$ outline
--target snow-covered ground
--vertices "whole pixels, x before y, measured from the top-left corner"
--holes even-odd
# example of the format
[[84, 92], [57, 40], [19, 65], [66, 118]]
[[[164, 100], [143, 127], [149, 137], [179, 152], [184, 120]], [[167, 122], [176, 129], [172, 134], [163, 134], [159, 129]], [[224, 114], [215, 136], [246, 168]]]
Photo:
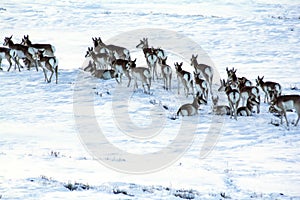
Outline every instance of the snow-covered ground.
[[[174, 62], [184, 62], [184, 67], [189, 68], [191, 55], [185, 56], [180, 49], [168, 49], [166, 45], [154, 43], [165, 37], [156, 31], [168, 30], [181, 35], [171, 46], [179, 46], [184, 38], [188, 38], [203, 49], [211, 60], [204, 59], [205, 53], [198, 56], [216, 67], [215, 80], [218, 84], [218, 77], [226, 78], [226, 67], [236, 67], [238, 76], [245, 76], [255, 83], [256, 76], [265, 76], [266, 80], [277, 81], [282, 85], [284, 94], [300, 94], [300, 78], [299, 74], [300, 60], [300, 4], [293, 0], [275, 1], [264, 0], [256, 1], [232, 1], [226, 0], [208, 1], [164, 0], [147, 2], [143, 1], [81, 1], [69, 0], [61, 1], [13, 0], [9, 1], [3, 0], [0, 5], [0, 37], [2, 45], [4, 37], [13, 35], [13, 41], [20, 42], [23, 35], [28, 34], [34, 43], [50, 43], [56, 46], [56, 55], [59, 60], [59, 83], [44, 84], [42, 70], [5, 72], [9, 64], [3, 59], [0, 75], [1, 88], [0, 95], [0, 199], [178, 199], [182, 198], [209, 199], [300, 199], [300, 125], [287, 128], [285, 125], [273, 126], [280, 120], [269, 112], [267, 103], [261, 103], [261, 113], [248, 117], [239, 117], [237, 121], [226, 117], [216, 117], [211, 114], [211, 101], [206, 105], [202, 105], [198, 116], [175, 120], [171, 119], [181, 104], [191, 102], [192, 98], [177, 94], [177, 79], [173, 71], [172, 93], [162, 90], [162, 79], [153, 83], [151, 95], [144, 94], [140, 90], [134, 93], [124, 86], [120, 92], [115, 80], [103, 80], [95, 79], [78, 69], [83, 65], [87, 48], [92, 45], [92, 37], [100, 37], [105, 41], [118, 44], [127, 44], [121, 40], [131, 32], [130, 41], [137, 41], [127, 46], [140, 66], [145, 64], [141, 50], [134, 48], [142, 37], [149, 37], [149, 45], [165, 47], [169, 54], [168, 64], [173, 67]], [[82, 128], [93, 134], [96, 129], [89, 124], [94, 117], [78, 111], [77, 95], [82, 95], [84, 111], [89, 110], [91, 104], [98, 127], [106, 141], [88, 141], [102, 146], [104, 153], [109, 153], [109, 144], [129, 154], [108, 155], [107, 159], [98, 161], [91, 144], [87, 144]], [[197, 53], [201, 50], [193, 46], [182, 46], [190, 52]], [[289, 113], [288, 118], [295, 123], [296, 113]], [[79, 123], [81, 118], [89, 123]], [[157, 159], [152, 163], [152, 154]]]

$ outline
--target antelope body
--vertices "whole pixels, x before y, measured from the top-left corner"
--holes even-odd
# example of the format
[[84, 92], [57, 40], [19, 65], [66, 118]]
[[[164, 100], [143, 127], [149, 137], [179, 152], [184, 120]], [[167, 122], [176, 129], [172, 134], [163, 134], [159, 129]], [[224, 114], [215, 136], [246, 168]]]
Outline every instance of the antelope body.
[[[127, 76], [129, 80], [127, 86], [128, 87], [129, 87], [131, 82], [131, 78], [130, 74], [128, 70], [128, 65], [130, 61], [128, 60], [121, 59], [117, 59], [112, 62], [112, 68], [115, 70], [116, 74], [115, 78], [117, 82], [117, 83], [121, 84], [122, 82], [122, 76], [124, 73], [126, 77]], [[118, 76], [119, 78], [121, 80], [118, 80]]]
[[[43, 55], [44, 51], [42, 50], [38, 50], [37, 57], [37, 61], [38, 65], [42, 68], [44, 73], [45, 79], [48, 83], [50, 83], [53, 75], [55, 72], [56, 80], [56, 85], [58, 81], [58, 59], [57, 61], [56, 57], [51, 57], [45, 56]], [[51, 73], [51, 74], [48, 80], [46, 69], [47, 71], [48, 69]]]
[[200, 74], [198, 74], [195, 72], [194, 71], [195, 87], [196, 91], [199, 92], [201, 92], [199, 93], [204, 95], [202, 96], [206, 99], [208, 99], [208, 86], [209, 88], [207, 81], [199, 77]]
[[110, 61], [110, 56], [108, 54], [104, 53], [96, 53], [93, 51], [93, 47], [90, 47], [86, 53], [85, 57], [91, 57], [94, 62], [96, 65], [97, 66], [101, 69], [106, 69], [108, 68], [108, 64]]
[[[134, 80], [134, 90], [138, 88], [138, 86], [137, 81], [141, 81], [145, 93], [146, 93], [150, 94], [151, 80], [151, 74], [149, 69], [144, 67], [136, 67], [135, 60], [136, 62], [136, 58], [134, 61], [130, 61], [127, 66], [127, 70], [129, 71], [131, 75]], [[145, 85], [147, 86], [147, 90], [145, 89]]]
[[278, 83], [269, 81], [265, 82], [263, 80], [264, 76], [260, 78], [259, 75], [257, 79], [256, 78], [257, 86], [260, 86], [264, 93], [265, 93], [264, 102], [268, 102], [269, 103], [275, 98], [281, 95], [281, 85]]
[[104, 47], [105, 48], [111, 52], [112, 52], [116, 55], [115, 56], [117, 59], [121, 59], [130, 60], [130, 54], [129, 50], [123, 47], [118, 46], [111, 44], [107, 45], [104, 43], [103, 42], [99, 36], [98, 40], [98, 44], [100, 47]]
[[214, 95], [212, 98], [213, 105], [213, 109], [212, 107], [213, 114], [218, 115], [230, 115], [230, 107], [226, 105], [218, 105], [218, 103], [219, 97], [217, 96], [215, 97]]
[[295, 109], [296, 113], [297, 113], [298, 117], [295, 124], [296, 127], [298, 123], [300, 118], [300, 95], [283, 95], [274, 99], [270, 108], [272, 107], [273, 108], [280, 112], [281, 116], [281, 124], [283, 123], [282, 120], [282, 116], [284, 116], [286, 121], [287, 126], [289, 126], [289, 125], [286, 113], [288, 110]]
[[249, 97], [248, 97], [246, 106], [239, 107], [237, 110], [237, 114], [240, 116], [251, 116], [252, 114], [253, 106], [258, 105], [259, 103], [256, 99], [256, 97], [255, 96], [251, 96]]
[[180, 65], [178, 62], [174, 63], [177, 75], [178, 83], [178, 94], [180, 94], [180, 84], [182, 84], [184, 86], [184, 90], [186, 94], [186, 97], [188, 97], [189, 92], [189, 88], [191, 88], [193, 94], [193, 78], [191, 73], [186, 71], [182, 69], [183, 62], [180, 63]]
[[177, 112], [177, 116], [181, 115], [182, 116], [191, 116], [196, 115], [198, 114], [198, 110], [200, 106], [200, 104], [207, 104], [207, 102], [203, 97], [202, 95], [200, 96], [197, 94], [192, 103], [185, 104], [180, 107]]
[[245, 101], [247, 105], [247, 100], [252, 96], [256, 97], [255, 98], [255, 101], [259, 102], [256, 105], [257, 109], [257, 113], [260, 113], [260, 100], [259, 89], [255, 86], [246, 86], [240, 89], [240, 93], [242, 101], [242, 105], [245, 106]]
[[164, 84], [164, 88], [167, 90], [171, 90], [171, 86], [172, 74], [172, 70], [170, 66], [166, 64], [167, 57], [160, 59], [161, 63], [160, 64], [163, 78]]
[[49, 44], [41, 44], [35, 43], [37, 44], [32, 44], [32, 43], [29, 38], [29, 35], [25, 36], [24, 34], [24, 38], [22, 40], [22, 44], [24, 44], [26, 46], [31, 47], [35, 49], [36, 49], [35, 52], [37, 52], [37, 50], [45, 50], [44, 51], [44, 55], [46, 55], [52, 57], [54, 56], [55, 48], [53, 45]]
[[9, 67], [7, 71], [10, 71], [11, 65], [12, 67], [12, 63], [11, 59], [13, 59], [15, 63], [15, 69], [17, 64], [19, 70], [20, 72], [20, 64], [19, 64], [17, 59], [16, 56], [16, 52], [13, 50], [9, 48], [1, 47], [0, 48], [0, 69], [3, 69], [1, 68], [2, 60], [5, 59], [9, 62]]
[[191, 61], [191, 65], [195, 67], [194, 68], [197, 74], [200, 73], [208, 83], [209, 85], [210, 91], [212, 94], [212, 89], [213, 73], [213, 69], [212, 67], [205, 64], [198, 64], [198, 63], [197, 59], [198, 55], [192, 55]]

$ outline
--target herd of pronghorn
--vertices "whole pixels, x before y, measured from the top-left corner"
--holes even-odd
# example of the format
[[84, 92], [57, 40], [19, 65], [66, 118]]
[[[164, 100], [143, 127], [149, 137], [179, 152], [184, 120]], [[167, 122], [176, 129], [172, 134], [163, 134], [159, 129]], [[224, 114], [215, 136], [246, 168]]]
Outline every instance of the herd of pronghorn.
[[[251, 116], [255, 109], [256, 113], [260, 113], [260, 91], [264, 93], [264, 103], [270, 104], [269, 111], [280, 114], [282, 123], [283, 116], [288, 127], [287, 111], [295, 110], [298, 116], [294, 126], [297, 126], [300, 118], [300, 95], [282, 95], [281, 85], [277, 82], [263, 81], [264, 77], [257, 77], [255, 86], [251, 81], [244, 77], [238, 77], [234, 68], [230, 69], [226, 68], [227, 76], [227, 80], [222, 79], [218, 91], [226, 94], [228, 101], [228, 105], [218, 105], [219, 96], [213, 94], [212, 89], [214, 71], [211, 66], [197, 62], [197, 55], [192, 55], [190, 60], [194, 70], [193, 74], [183, 69], [183, 62], [175, 62], [174, 66], [178, 84], [177, 89], [178, 95], [183, 86], [185, 96], [192, 95], [194, 99], [192, 103], [184, 104], [178, 109], [177, 116], [190, 116], [198, 114], [198, 110], [201, 104], [206, 104], [210, 94], [213, 105], [212, 112], [217, 115], [229, 115], [235, 119], [239, 116]], [[159, 78], [163, 78], [163, 88], [166, 90], [171, 90], [172, 75], [173, 71], [171, 66], [167, 64], [167, 58], [165, 50], [158, 48], [150, 47], [148, 43], [148, 38], [142, 38], [135, 48], [140, 48], [143, 52], [147, 66], [145, 67], [137, 67], [136, 59], [132, 60], [130, 56], [130, 51], [126, 48], [111, 44], [108, 45], [103, 42], [100, 37], [92, 38], [93, 42], [93, 47], [89, 47], [85, 56], [89, 61], [87, 65], [81, 69], [97, 78], [104, 79], [115, 79], [118, 84], [122, 84], [122, 76], [125, 75], [128, 80], [127, 88], [131, 85], [131, 81], [134, 80], [133, 87], [135, 91], [138, 87], [138, 82], [141, 82], [144, 92], [150, 94], [151, 83]], [[23, 37], [21, 43], [17, 44], [12, 41], [12, 37], [5, 37], [3, 45], [8, 47], [0, 47], [0, 70], [2, 59], [6, 59], [9, 63], [8, 72], [12, 66], [12, 59], [15, 64], [15, 70], [23, 67], [18, 59], [22, 59], [25, 66], [29, 69], [33, 67], [38, 71], [38, 67], [42, 67], [46, 83], [51, 81], [51, 77], [55, 74], [57, 84], [58, 74], [58, 63], [57, 59], [54, 55], [55, 49], [53, 45], [49, 44], [32, 44], [28, 35]], [[47, 70], [52, 74], [47, 78]]]

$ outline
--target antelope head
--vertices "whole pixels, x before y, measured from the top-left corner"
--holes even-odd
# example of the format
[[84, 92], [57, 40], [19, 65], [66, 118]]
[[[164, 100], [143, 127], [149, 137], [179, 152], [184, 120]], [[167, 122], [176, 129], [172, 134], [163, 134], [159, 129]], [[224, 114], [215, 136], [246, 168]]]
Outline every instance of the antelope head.
[[180, 64], [178, 62], [174, 63], [174, 65], [177, 72], [178, 70], [178, 72], [182, 71], [182, 67], [183, 63], [182, 61]]
[[12, 36], [14, 35], [9, 36], [11, 37], [6, 37], [5, 36], [4, 41], [3, 45], [5, 46], [8, 46], [9, 42], [12, 42]]
[[88, 51], [86, 53], [85, 57], [90, 57], [92, 52], [93, 52], [93, 47], [88, 47]]

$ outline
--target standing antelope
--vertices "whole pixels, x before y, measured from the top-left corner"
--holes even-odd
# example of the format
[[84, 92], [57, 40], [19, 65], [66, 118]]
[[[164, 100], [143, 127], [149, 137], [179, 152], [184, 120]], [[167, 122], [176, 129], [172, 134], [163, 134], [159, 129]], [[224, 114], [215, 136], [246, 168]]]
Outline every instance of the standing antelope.
[[149, 48], [148, 39], [149, 38], [142, 38], [144, 39], [139, 41], [141, 42], [135, 47], [137, 48], [141, 48], [143, 51], [145, 58], [147, 53], [151, 53], [152, 52], [152, 48]]
[[275, 98], [281, 95], [281, 85], [278, 83], [269, 81], [265, 82], [263, 80], [264, 76], [260, 78], [258, 75], [258, 79], [257, 77], [256, 82], [258, 87], [259, 85], [265, 94], [264, 100], [265, 104], [267, 100], [268, 104], [269, 103]]
[[219, 92], [223, 85], [226, 95], [227, 95], [230, 109], [230, 113], [231, 117], [234, 116], [234, 117], [237, 121], [237, 110], [240, 99], [240, 94], [238, 90], [237, 89], [233, 89], [229, 83], [230, 82], [225, 83], [225, 81], [223, 78], [223, 83], [221, 79], [221, 84], [224, 84], [219, 88]]
[[[56, 85], [58, 81], [58, 59], [57, 61], [56, 57], [51, 57], [45, 56], [43, 55], [44, 51], [45, 50], [38, 50], [37, 55], [37, 61], [38, 65], [42, 68], [44, 73], [45, 79], [48, 83], [50, 83], [53, 75], [53, 73], [55, 73], [56, 79]], [[48, 69], [51, 73], [50, 77], [48, 80], [47, 75], [46, 69], [47, 71]]]
[[196, 92], [200, 92], [199, 93], [204, 95], [202, 96], [206, 99], [208, 99], [208, 86], [207, 81], [201, 78], [200, 79], [200, 74], [195, 72], [194, 71], [195, 86]]
[[158, 80], [157, 67], [158, 57], [155, 52], [153, 48], [152, 47], [151, 52], [147, 52], [146, 55], [146, 60], [150, 70], [152, 73], [152, 77], [154, 81], [154, 79], [155, 75]]
[[130, 59], [130, 54], [129, 50], [123, 47], [118, 46], [111, 44], [107, 45], [104, 43], [103, 42], [99, 36], [98, 41], [98, 45], [101, 47], [103, 47], [107, 49], [108, 51], [113, 52], [115, 53], [115, 57], [119, 59], [131, 60]]
[[29, 38], [29, 35], [25, 36], [25, 34], [23, 40], [22, 38], [22, 43], [20, 44], [24, 44], [26, 46], [31, 47], [37, 50], [35, 52], [36, 54], [38, 49], [39, 50], [44, 50], [44, 55], [46, 55], [50, 57], [53, 57], [54, 56], [55, 48], [53, 45], [49, 44], [41, 44], [35, 43], [37, 44], [32, 44], [32, 43]]
[[226, 105], [218, 105], [219, 97], [217, 96], [212, 96], [213, 107], [212, 108], [213, 114], [218, 115], [230, 115], [230, 107]]
[[192, 55], [191, 61], [191, 65], [194, 66], [196, 73], [200, 73], [208, 83], [209, 85], [211, 95], [212, 93], [212, 89], [213, 73], [213, 69], [212, 67], [205, 64], [198, 64], [198, 63], [197, 59], [198, 55]]
[[296, 127], [298, 123], [300, 118], [300, 95], [283, 95], [281, 96], [275, 97], [273, 101], [271, 103], [270, 110], [274, 108], [276, 110], [279, 112], [280, 112], [281, 118], [281, 124], [283, 123], [282, 118], [284, 115], [286, 122], [287, 126], [289, 126], [288, 120], [286, 114], [287, 110], [295, 109], [298, 116], [297, 120], [296, 121], [295, 125]]
[[[143, 90], [144, 88], [144, 93], [146, 93], [150, 94], [151, 80], [151, 74], [149, 69], [144, 67], [136, 67], [136, 59], [133, 61], [129, 61], [127, 65], [127, 69], [130, 73], [135, 82], [134, 85], [134, 90], [138, 88], [137, 82], [138, 80], [142, 82]], [[145, 89], [145, 85], [147, 86], [147, 90]]]
[[237, 114], [240, 116], [250, 116], [252, 115], [252, 111], [254, 106], [259, 104], [259, 102], [258, 102], [256, 97], [254, 96], [249, 96], [247, 100], [247, 102], [246, 106], [239, 107], [237, 110]]
[[[122, 84], [122, 75], [125, 74], [125, 75], [129, 80], [127, 86], [128, 88], [130, 85], [131, 81], [131, 77], [129, 71], [126, 69], [128, 68], [127, 66], [130, 61], [128, 60], [121, 59], [117, 59], [117, 60], [112, 61], [112, 69], [114, 69], [116, 74], [115, 77], [116, 80], [118, 84]], [[119, 78], [121, 80], [118, 80], [118, 76]], [[135, 58], [135, 60], [134, 63], [136, 60]]]
[[199, 95], [199, 93], [197, 93], [192, 103], [185, 104], [180, 107], [177, 112], [177, 116], [181, 115], [182, 116], [191, 116], [196, 115], [198, 114], [198, 110], [200, 106], [200, 104], [207, 104], [207, 102], [203, 97], [203, 95]]
[[172, 70], [170, 66], [166, 64], [167, 57], [163, 58], [160, 59], [160, 64], [163, 77], [164, 83], [164, 89], [169, 90], [171, 90], [171, 86], [172, 74]]
[[178, 62], [174, 63], [177, 75], [178, 85], [178, 94], [180, 94], [180, 85], [181, 83], [184, 87], [184, 90], [186, 94], [186, 97], [188, 97], [189, 93], [189, 88], [191, 88], [192, 92], [192, 94], [194, 94], [193, 89], [193, 78], [191, 73], [186, 71], [182, 69], [183, 62], [180, 63], [180, 65]]
[[35, 60], [34, 60], [33, 56], [35, 53], [33, 49], [33, 48], [19, 44], [14, 44], [12, 40], [12, 36], [10, 37], [6, 37], [5, 36], [3, 45], [8, 47], [16, 52], [17, 53], [15, 53], [18, 58], [26, 58], [30, 61], [30, 65], [28, 66], [35, 65], [37, 71], [38, 71], [38, 67]]
[[2, 59], [6, 58], [5, 59], [9, 62], [9, 67], [7, 71], [10, 71], [11, 65], [12, 67], [12, 63], [11, 59], [13, 59], [15, 63], [15, 70], [17, 65], [20, 72], [20, 65], [17, 59], [15, 54], [17, 53], [13, 50], [9, 48], [1, 47], [0, 48], [0, 69], [2, 69], [1, 67]]
[[97, 66], [101, 69], [107, 69], [108, 67], [108, 63], [110, 63], [110, 56], [108, 54], [104, 53], [96, 53], [93, 51], [93, 47], [89, 47], [87, 52], [86, 53], [85, 57], [91, 57], [94, 62], [96, 65]]

